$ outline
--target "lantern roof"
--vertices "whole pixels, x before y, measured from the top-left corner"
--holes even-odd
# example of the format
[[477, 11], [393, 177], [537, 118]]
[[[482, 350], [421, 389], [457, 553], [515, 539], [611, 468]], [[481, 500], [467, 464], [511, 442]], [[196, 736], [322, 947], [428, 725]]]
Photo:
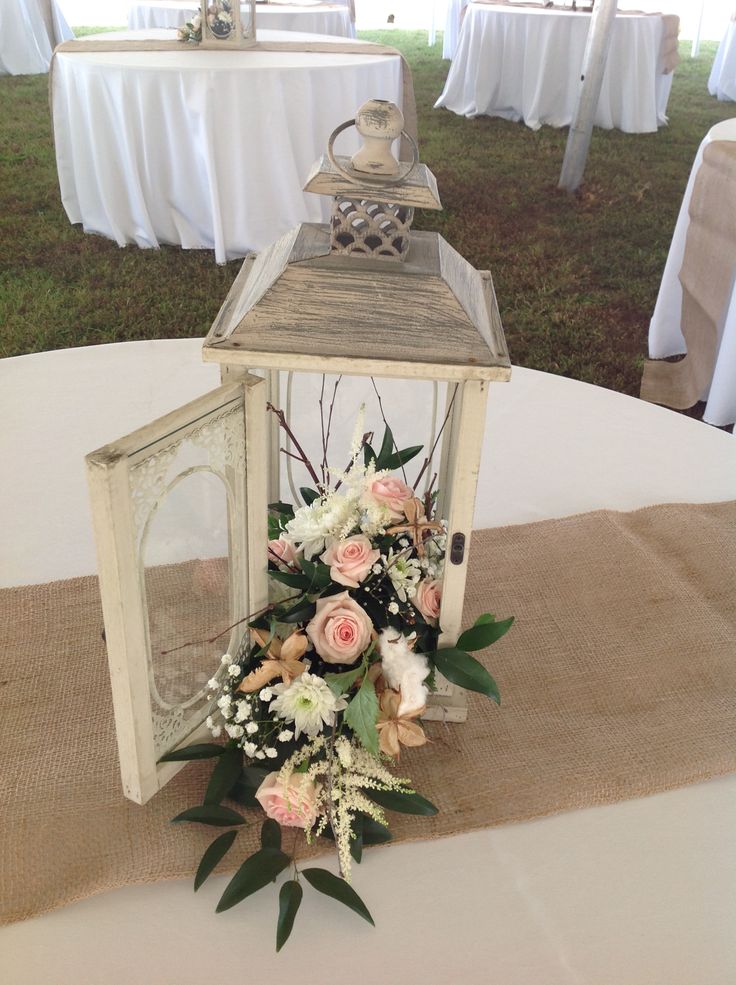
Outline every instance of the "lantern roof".
[[328, 225], [305, 223], [295, 227], [255, 257], [247, 257], [204, 343], [204, 360], [261, 368], [448, 380], [509, 380], [510, 363], [489, 271], [477, 271], [437, 233], [413, 231], [408, 256], [401, 264], [382, 258], [341, 256], [331, 251]]

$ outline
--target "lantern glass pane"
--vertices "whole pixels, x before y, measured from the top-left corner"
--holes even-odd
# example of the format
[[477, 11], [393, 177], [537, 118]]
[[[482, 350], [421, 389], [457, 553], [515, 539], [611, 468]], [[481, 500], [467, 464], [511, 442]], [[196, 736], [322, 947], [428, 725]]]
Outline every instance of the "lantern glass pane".
[[[186, 473], [175, 480], [149, 517], [143, 537], [141, 559], [149, 635], [152, 701], [159, 714], [166, 713], [178, 706], [190, 716], [204, 699], [203, 688], [219, 667], [223, 641], [206, 642], [230, 624], [226, 487], [221, 478], [205, 467], [200, 470]], [[200, 449], [195, 449], [200, 457], [205, 457]]]

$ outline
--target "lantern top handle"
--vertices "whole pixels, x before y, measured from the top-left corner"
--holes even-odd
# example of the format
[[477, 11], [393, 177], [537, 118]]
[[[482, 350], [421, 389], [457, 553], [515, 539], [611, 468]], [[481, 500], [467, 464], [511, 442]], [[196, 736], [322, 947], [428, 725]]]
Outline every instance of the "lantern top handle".
[[[400, 108], [394, 103], [386, 100], [370, 99], [360, 107], [354, 119], [344, 122], [333, 131], [328, 140], [327, 155], [335, 170], [352, 184], [363, 186], [368, 184], [377, 188], [388, 188], [404, 184], [417, 167], [420, 159], [416, 140], [404, 128], [404, 118]], [[339, 159], [334, 153], [335, 140], [343, 132], [354, 125], [363, 140], [362, 147], [349, 162]], [[402, 167], [392, 153], [391, 144], [401, 136], [407, 141], [412, 153], [412, 161]]]

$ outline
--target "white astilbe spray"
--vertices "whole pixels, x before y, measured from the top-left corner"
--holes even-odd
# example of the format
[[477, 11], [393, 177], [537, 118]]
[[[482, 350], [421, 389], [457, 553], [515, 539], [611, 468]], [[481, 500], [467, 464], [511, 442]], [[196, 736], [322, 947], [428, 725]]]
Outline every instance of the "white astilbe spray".
[[426, 705], [429, 691], [423, 682], [430, 673], [430, 668], [426, 655], [411, 651], [407, 638], [397, 630], [389, 629], [382, 630], [379, 636], [376, 648], [381, 657], [382, 674], [390, 688], [401, 692], [401, 701], [398, 713], [404, 715], [422, 708]]
[[358, 815], [364, 814], [383, 826], [388, 827], [384, 811], [365, 794], [367, 790], [390, 790], [402, 793], [414, 793], [408, 780], [394, 776], [370, 753], [358, 742], [341, 735], [332, 743], [320, 735], [289, 757], [279, 773], [279, 782], [285, 789], [294, 772], [309, 764], [301, 775], [319, 786], [320, 796], [317, 805], [318, 816], [314, 828], [306, 833], [308, 842], [323, 833], [329, 823], [335, 838], [341, 874], [350, 883], [352, 857], [349, 849], [354, 836], [353, 826]]

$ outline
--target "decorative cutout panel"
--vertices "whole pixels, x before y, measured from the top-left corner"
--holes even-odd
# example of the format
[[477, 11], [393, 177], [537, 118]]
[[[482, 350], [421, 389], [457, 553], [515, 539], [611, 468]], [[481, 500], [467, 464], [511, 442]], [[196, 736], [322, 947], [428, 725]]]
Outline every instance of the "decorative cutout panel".
[[207, 681], [225, 672], [220, 656], [240, 643], [245, 617], [265, 602], [266, 481], [261, 469], [250, 467], [252, 460], [264, 461], [265, 382], [249, 376], [244, 383], [223, 387], [87, 457], [122, 777], [126, 796], [143, 804], [182, 764], [159, 764], [161, 755], [200, 736], [205, 718], [214, 710], [207, 696]]

